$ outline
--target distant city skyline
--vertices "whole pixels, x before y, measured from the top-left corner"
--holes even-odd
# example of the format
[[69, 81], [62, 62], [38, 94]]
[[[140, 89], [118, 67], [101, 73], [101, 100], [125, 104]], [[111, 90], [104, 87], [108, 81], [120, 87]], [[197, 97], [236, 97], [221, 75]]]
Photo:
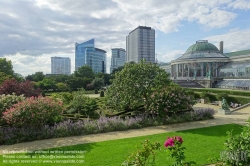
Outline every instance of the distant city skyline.
[[147, 26], [155, 29], [155, 51], [157, 55], [158, 62], [168, 62], [181, 56], [188, 48], [198, 40], [207, 40], [219, 48], [219, 41], [224, 41], [224, 53], [241, 50], [250, 49], [250, 21], [249, 17], [250, 13], [250, 0], [211, 0], [207, 1], [193, 0], [169, 0], [165, 1], [159, 0], [147, 0], [143, 1], [137, 0], [119, 0], [91, 1], [83, 0], [72, 3], [70, 0], [65, 0], [61, 1], [57, 0], [52, 1], [46, 0], [23, 1], [5, 0], [0, 0], [0, 57], [5, 58], [12, 61], [14, 71], [25, 76], [41, 71], [45, 74], [50, 73], [51, 67], [50, 57], [55, 56], [68, 57], [72, 60], [71, 72], [75, 70], [74, 62], [75, 60], [75, 42], [86, 41], [93, 38], [96, 40], [95, 47], [100, 48], [107, 51], [107, 63], [106, 68], [108, 73], [111, 65], [111, 48], [126, 48], [126, 36], [134, 29], [139, 26]]

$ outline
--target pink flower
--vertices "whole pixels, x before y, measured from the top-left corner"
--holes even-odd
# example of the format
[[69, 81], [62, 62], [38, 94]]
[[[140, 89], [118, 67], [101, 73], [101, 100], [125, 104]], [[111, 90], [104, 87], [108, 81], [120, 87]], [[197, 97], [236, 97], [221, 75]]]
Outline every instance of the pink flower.
[[182, 144], [183, 140], [180, 136], [176, 136], [175, 138], [174, 136], [174, 139]]
[[183, 143], [183, 139], [179, 136], [174, 136], [176, 137], [169, 137], [164, 144], [164, 145], [167, 149], [169, 146], [173, 147], [175, 142], [177, 141], [178, 142], [181, 144]]
[[174, 140], [171, 136], [170, 138], [168, 138], [164, 144], [164, 145], [167, 149], [168, 146], [174, 146]]

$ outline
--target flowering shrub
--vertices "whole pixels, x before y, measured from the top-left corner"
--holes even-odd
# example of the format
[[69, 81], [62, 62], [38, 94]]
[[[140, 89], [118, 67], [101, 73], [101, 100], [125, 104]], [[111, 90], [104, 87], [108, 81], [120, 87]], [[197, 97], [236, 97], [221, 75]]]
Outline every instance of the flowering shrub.
[[198, 120], [209, 119], [213, 118], [214, 113], [215, 115], [215, 110], [211, 108], [194, 108], [194, 111], [192, 116], [194, 117], [194, 120]]
[[62, 116], [61, 117], [62, 112], [64, 109], [62, 105], [62, 102], [54, 100], [50, 98], [46, 97], [30, 97], [32, 98], [28, 98], [25, 100], [13, 105], [14, 106], [6, 110], [3, 114], [3, 118], [7, 123], [8, 124], [14, 126], [19, 126], [17, 127], [24, 126], [26, 127], [31, 126], [36, 126], [40, 127], [46, 124], [50, 124], [50, 125], [61, 120]]
[[146, 107], [149, 112], [153, 114], [157, 114], [161, 119], [165, 119], [167, 115], [169, 115], [173, 113], [177, 113], [181, 111], [188, 110], [193, 110], [192, 107], [195, 103], [193, 99], [185, 94], [187, 93], [180, 87], [176, 86], [169, 86], [163, 90], [154, 92], [151, 97], [151, 101], [146, 104]]
[[29, 81], [19, 82], [13, 79], [10, 79], [3, 82], [0, 87], [0, 94], [10, 94], [14, 93], [19, 96], [23, 94], [25, 97], [29, 97], [36, 96], [40, 95], [40, 89], [37, 89], [35, 86], [35, 84]]
[[183, 147], [182, 146], [183, 140], [180, 136], [176, 136], [174, 137], [167, 137], [169, 138], [165, 141], [164, 146], [170, 151], [171, 155], [171, 157], [175, 159], [175, 161], [176, 161], [174, 165], [177, 166], [189, 166], [194, 164], [195, 166], [195, 162], [191, 161], [192, 162], [186, 162], [185, 160], [186, 158], [184, 154], [184, 150], [187, 148]]
[[137, 150], [137, 152], [128, 157], [122, 164], [122, 166], [145, 166], [150, 164], [151, 165], [155, 165], [155, 150], [159, 150], [160, 148], [160, 144], [159, 142], [155, 142], [154, 144], [149, 142], [149, 140], [145, 140], [142, 144], [143, 148], [141, 150]]
[[42, 127], [36, 126], [24, 126], [18, 127], [14, 126], [8, 127], [4, 127], [0, 128], [0, 144], [11, 144], [21, 142], [36, 140], [40, 139], [44, 139], [60, 137], [71, 136], [76, 135], [91, 134], [103, 132], [113, 131], [117, 130], [117, 131], [121, 130], [137, 128], [141, 128], [142, 126], [143, 117], [139, 117], [131, 118], [127, 117], [124, 119], [117, 117], [107, 118], [109, 117], [103, 117], [98, 120], [89, 120], [91, 119], [80, 120], [76, 122], [69, 120], [57, 123], [52, 126], [48, 125], [40, 126]]
[[6, 95], [4, 94], [0, 95], [0, 113], [2, 117], [2, 114], [6, 109], [11, 107], [14, 104], [19, 103], [17, 102], [22, 101], [26, 98], [23, 95], [19, 96], [15, 95], [15, 94], [14, 92], [11, 96], [10, 94]]

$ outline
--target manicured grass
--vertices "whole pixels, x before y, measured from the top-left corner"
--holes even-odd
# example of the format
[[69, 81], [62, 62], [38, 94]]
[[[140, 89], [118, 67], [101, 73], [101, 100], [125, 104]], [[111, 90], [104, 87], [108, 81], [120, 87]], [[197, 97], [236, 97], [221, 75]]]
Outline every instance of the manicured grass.
[[[227, 125], [223, 125], [211, 127], [196, 129], [160, 134], [132, 138], [126, 139], [121, 139], [109, 141], [94, 143], [77, 145], [58, 148], [48, 150], [53, 151], [72, 151], [76, 150], [87, 151], [84, 155], [84, 163], [82, 164], [21, 164], [0, 164], [3, 165], [34, 165], [39, 166], [48, 165], [64, 165], [99, 166], [119, 166], [129, 155], [137, 150], [137, 146], [141, 149], [141, 143], [146, 139], [150, 140], [150, 142], [160, 142], [162, 146], [161, 150], [156, 152], [156, 166], [162, 166], [169, 165], [173, 164], [173, 160], [166, 154], [166, 149], [163, 145], [167, 137], [174, 136], [181, 136], [184, 140], [183, 144], [187, 149], [185, 152], [188, 161], [195, 161], [198, 165], [202, 165], [209, 164], [208, 158], [212, 157], [219, 158], [220, 156], [220, 152], [223, 151], [223, 144], [227, 138], [226, 132], [233, 130], [235, 135], [242, 131], [242, 126], [234, 124], [229, 124]], [[1, 156], [1, 160], [3, 160], [3, 156]], [[42, 159], [44, 161], [46, 160]]]

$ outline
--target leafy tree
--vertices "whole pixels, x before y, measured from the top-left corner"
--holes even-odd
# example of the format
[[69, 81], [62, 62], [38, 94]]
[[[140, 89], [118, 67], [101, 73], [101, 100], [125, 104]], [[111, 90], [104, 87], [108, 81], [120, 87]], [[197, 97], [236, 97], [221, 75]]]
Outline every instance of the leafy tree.
[[35, 86], [35, 84], [29, 81], [20, 82], [20, 84], [17, 80], [13, 79], [10, 79], [3, 82], [0, 87], [0, 95], [3, 94], [10, 94], [14, 93], [19, 96], [23, 94], [26, 97], [36, 96], [40, 95], [40, 89], [37, 89]]
[[37, 86], [43, 90], [54, 89], [56, 89], [56, 84], [53, 80], [46, 78], [45, 78], [41, 81], [37, 82]]
[[63, 75], [59, 74], [61, 75], [56, 75], [48, 77], [50, 79], [51, 79], [57, 83], [62, 82], [63, 83], [67, 83], [65, 82], [73, 76], [69, 75]]
[[66, 81], [67, 84], [71, 90], [77, 90], [79, 88], [83, 88], [85, 89], [87, 84], [90, 84], [92, 80], [92, 78], [85, 78], [87, 77], [83, 78], [77, 77], [73, 77]]
[[43, 72], [36, 72], [35, 74], [29, 75], [25, 78], [26, 80], [38, 82], [43, 80], [45, 78], [45, 74], [44, 76]]
[[83, 66], [79, 68], [78, 69], [78, 70], [74, 72], [74, 76], [77, 77], [84, 77], [94, 79], [95, 77], [95, 75], [91, 67], [84, 65], [86, 66]]
[[7, 74], [3, 72], [0, 72], [0, 85], [6, 80], [14, 78], [12, 76]]
[[11, 61], [7, 61], [6, 58], [0, 58], [0, 72], [2, 72], [6, 74], [7, 75], [13, 76], [14, 74], [13, 67]]
[[104, 87], [106, 85], [110, 85], [111, 84], [110, 79], [111, 81], [111, 74], [103, 73], [100, 72], [95, 75], [97, 79], [98, 78], [102, 78], [104, 81]]
[[68, 85], [64, 83], [60, 82], [56, 84], [56, 86], [57, 90], [62, 91], [68, 91], [69, 89]]
[[165, 70], [154, 64], [145, 62], [146, 61], [142, 61], [138, 64], [132, 63], [127, 63], [122, 71], [116, 73], [113, 81], [112, 79], [112, 85], [108, 89], [106, 94], [108, 105], [112, 107], [117, 110], [134, 110], [141, 106], [143, 106], [150, 101], [151, 96], [155, 91], [160, 90], [165, 87], [169, 85], [171, 81], [168, 78], [168, 74]]
[[102, 78], [96, 78], [90, 83], [95, 87], [93, 88], [99, 89], [104, 86], [104, 79]]
[[117, 68], [113, 69], [112, 73], [110, 74], [115, 74], [117, 72], [121, 71], [124, 67], [125, 66], [120, 66]]

